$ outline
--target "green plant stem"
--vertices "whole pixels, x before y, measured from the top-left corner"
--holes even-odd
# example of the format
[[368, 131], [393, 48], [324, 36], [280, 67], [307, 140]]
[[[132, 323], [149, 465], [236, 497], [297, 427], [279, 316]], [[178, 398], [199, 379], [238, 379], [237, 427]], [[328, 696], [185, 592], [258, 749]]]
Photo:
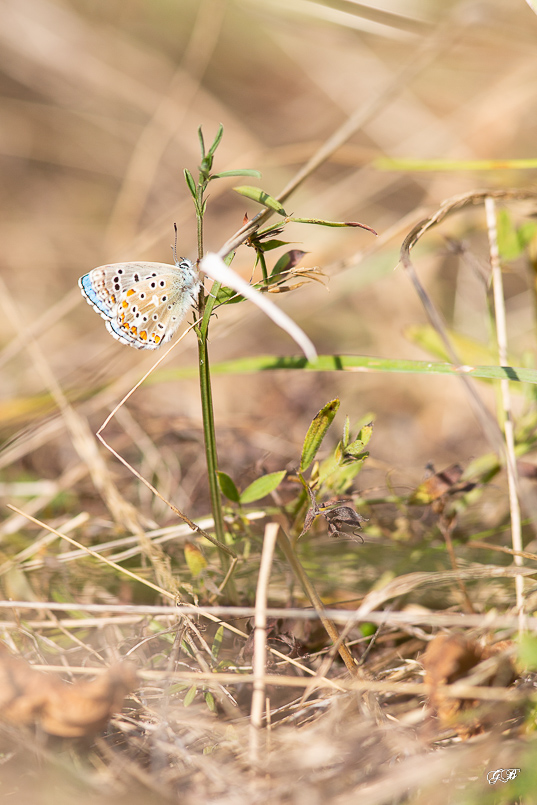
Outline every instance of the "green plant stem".
[[[213, 516], [215, 534], [217, 541], [225, 545], [225, 531], [223, 513], [217, 472], [218, 468], [214, 415], [208, 347], [208, 328], [211, 312], [214, 302], [207, 304], [207, 299], [202, 282], [198, 299], [198, 309], [202, 319], [201, 325], [196, 330], [198, 341], [198, 362], [203, 429], [211, 507]], [[197, 203], [197, 234], [198, 256], [199, 261], [203, 258], [203, 216], [205, 184], [198, 184]], [[228, 581], [230, 574], [230, 558], [224, 551], [220, 550], [220, 559]]]
[[[207, 338], [200, 328], [198, 340], [199, 371], [203, 426], [210, 496], [216, 537], [221, 542], [225, 542], [225, 530], [217, 472], [218, 466], [214, 421], [214, 417]], [[229, 558], [221, 551], [222, 566], [227, 570], [229, 565]]]

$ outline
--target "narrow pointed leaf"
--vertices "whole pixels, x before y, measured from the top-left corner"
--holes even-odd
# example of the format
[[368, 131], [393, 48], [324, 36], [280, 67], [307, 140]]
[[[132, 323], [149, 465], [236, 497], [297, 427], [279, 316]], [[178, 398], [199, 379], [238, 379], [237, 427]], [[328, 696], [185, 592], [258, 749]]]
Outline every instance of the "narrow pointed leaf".
[[192, 175], [188, 169], [184, 169], [184, 174], [185, 180], [188, 187], [194, 200], [197, 200], [197, 192], [196, 185], [194, 179]]
[[358, 437], [363, 443], [365, 447], [370, 440], [373, 432], [373, 422], [369, 422], [369, 423], [363, 426], [360, 430]]
[[251, 503], [260, 499], [268, 495], [276, 489], [286, 475], [286, 471], [279, 471], [262, 476], [257, 479], [247, 487], [240, 495], [240, 504], [246, 504]]
[[183, 699], [183, 704], [185, 708], [192, 704], [197, 692], [197, 685], [192, 685], [185, 696], [184, 701]]
[[223, 136], [224, 128], [222, 124], [219, 124], [218, 130], [214, 140], [209, 150], [208, 155], [213, 156]]
[[238, 503], [240, 502], [240, 494], [234, 482], [229, 475], [223, 472], [217, 472], [220, 488], [225, 497], [233, 502]]
[[237, 193], [273, 210], [279, 214], [285, 217], [286, 213], [281, 204], [269, 194], [260, 188], [246, 185], [233, 188]]
[[214, 637], [211, 648], [211, 654], [214, 660], [217, 661], [222, 645], [224, 633], [224, 627], [222, 624], [217, 630]]
[[343, 433], [342, 447], [344, 448], [348, 445], [350, 436], [350, 421], [348, 416], [346, 416], [345, 419]]
[[314, 459], [320, 447], [326, 433], [335, 416], [340, 404], [340, 400], [336, 398], [324, 406], [312, 421], [305, 438], [301, 456], [300, 471], [302, 473], [306, 471]]
[[200, 148], [202, 160], [205, 158], [205, 148], [203, 134], [201, 125], [198, 129], [198, 137], [200, 145]]
[[214, 174], [212, 174], [211, 179], [222, 178], [236, 177], [243, 176], [249, 176], [257, 178], [261, 178], [262, 174], [258, 171], [253, 169], [237, 169], [233, 170], [225, 171]]
[[297, 249], [293, 249], [281, 256], [275, 265], [271, 273], [270, 278], [272, 279], [284, 272], [289, 270], [298, 264], [307, 252]]
[[234, 289], [226, 287], [221, 287], [218, 292], [216, 300], [218, 305], [225, 304], [233, 304], [245, 301], [245, 297], [237, 293]]
[[272, 240], [263, 241], [259, 243], [260, 248], [265, 252], [278, 248], [282, 246], [288, 245], [288, 242], [283, 241], [276, 239], [270, 239]]

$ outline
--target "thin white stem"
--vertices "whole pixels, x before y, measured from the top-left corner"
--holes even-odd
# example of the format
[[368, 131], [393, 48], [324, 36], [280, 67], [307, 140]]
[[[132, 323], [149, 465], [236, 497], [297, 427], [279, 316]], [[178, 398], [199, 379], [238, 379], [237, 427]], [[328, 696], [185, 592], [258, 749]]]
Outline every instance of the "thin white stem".
[[[485, 206], [489, 243], [495, 319], [500, 366], [508, 366], [507, 333], [503, 282], [497, 236], [496, 211], [495, 199], [488, 196], [485, 200]], [[518, 493], [518, 481], [515, 450], [514, 428], [509, 383], [508, 379], [501, 379], [500, 386], [503, 412], [506, 453], [506, 463], [510, 508], [512, 540], [513, 549], [518, 552], [522, 551], [521, 515]], [[524, 577], [518, 574], [515, 578], [516, 599], [520, 633], [524, 628]], [[520, 566], [524, 564], [522, 556], [515, 553], [514, 563]]]
[[265, 703], [265, 682], [267, 649], [266, 642], [267, 598], [272, 562], [279, 527], [278, 523], [268, 523], [265, 530], [256, 594], [254, 626], [253, 691], [251, 709], [249, 744], [250, 763], [254, 768], [259, 764], [260, 731]]
[[230, 287], [247, 298], [255, 304], [282, 329], [287, 332], [303, 351], [310, 363], [316, 360], [317, 354], [314, 345], [301, 328], [283, 311], [244, 280], [234, 271], [225, 264], [219, 255], [212, 253], [208, 253], [201, 263], [199, 268], [209, 277]]

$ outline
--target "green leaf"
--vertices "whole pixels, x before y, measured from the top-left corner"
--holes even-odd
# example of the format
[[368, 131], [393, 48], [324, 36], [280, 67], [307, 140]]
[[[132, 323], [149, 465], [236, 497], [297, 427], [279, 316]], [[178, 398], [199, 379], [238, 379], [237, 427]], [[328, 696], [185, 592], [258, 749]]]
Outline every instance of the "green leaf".
[[206, 703], [208, 708], [211, 712], [215, 712], [216, 710], [216, 706], [213, 694], [209, 691], [204, 691], [203, 694]]
[[354, 458], [363, 457], [364, 449], [364, 443], [358, 439], [348, 444], [344, 451], [344, 458]]
[[245, 176], [249, 176], [257, 178], [261, 178], [262, 174], [258, 171], [253, 169], [236, 169], [212, 174], [210, 178], [213, 179], [234, 177]]
[[361, 457], [361, 456], [371, 437], [373, 429], [372, 423], [363, 427], [358, 435], [357, 439], [346, 445], [344, 452], [345, 456], [349, 456], [355, 458]]
[[537, 234], [537, 224], [533, 221], [524, 221], [518, 229], [517, 232], [519, 240], [523, 248], [526, 248], [535, 238]]
[[218, 130], [214, 140], [209, 150], [208, 155], [213, 156], [216, 150], [222, 139], [224, 131], [224, 128], [222, 124], [219, 124]]
[[219, 305], [224, 304], [234, 304], [238, 302], [245, 301], [245, 297], [237, 293], [234, 289], [227, 287], [221, 287], [218, 291], [216, 297], [216, 301]]
[[499, 209], [497, 213], [497, 233], [498, 247], [501, 259], [505, 261], [511, 261], [516, 259], [521, 253], [523, 249], [519, 241], [518, 236], [510, 215], [508, 211], [504, 209]]
[[176, 683], [167, 688], [167, 694], [170, 695], [181, 692], [187, 688], [189, 684], [183, 683]]
[[278, 248], [282, 246], [288, 245], [288, 242], [283, 241], [275, 239], [270, 239], [272, 240], [263, 241], [258, 244], [260, 249], [264, 252], [270, 251], [274, 249]]
[[260, 188], [246, 185], [233, 188], [237, 193], [273, 210], [279, 214], [285, 217], [286, 213], [281, 204], [269, 194]]
[[348, 416], [346, 416], [345, 419], [343, 433], [342, 446], [344, 449], [348, 445], [350, 436], [350, 421]]
[[300, 473], [305, 472], [311, 464], [320, 447], [326, 433], [331, 424], [340, 405], [340, 400], [336, 398], [325, 405], [318, 413], [313, 420], [306, 435], [303, 446], [300, 465]]
[[201, 126], [199, 126], [198, 131], [198, 137], [200, 145], [201, 156], [202, 160], [205, 158], [205, 148], [203, 135]]
[[221, 491], [227, 499], [238, 504], [240, 501], [240, 494], [234, 482], [229, 475], [220, 471], [217, 473]]
[[286, 471], [278, 471], [263, 476], [257, 479], [247, 487], [240, 495], [240, 504], [246, 504], [251, 503], [260, 499], [268, 495], [276, 489], [286, 475]]
[[190, 573], [194, 578], [200, 575], [200, 574], [207, 566], [207, 561], [198, 547], [190, 542], [187, 542], [184, 547], [184, 554]]
[[184, 698], [183, 703], [185, 708], [192, 704], [197, 692], [197, 687], [194, 683], [190, 688]]
[[537, 669], [537, 637], [526, 633], [520, 637], [520, 642], [518, 650], [518, 656], [522, 665], [530, 670], [534, 670]]
[[320, 464], [318, 474], [318, 481], [325, 491], [333, 495], [342, 495], [347, 493], [355, 478], [360, 472], [368, 454], [366, 453], [359, 458], [345, 462], [338, 461], [335, 455], [330, 456]]
[[197, 201], [197, 190], [194, 178], [188, 169], [184, 169], [184, 174], [185, 180], [188, 187], [194, 200]]
[[214, 637], [211, 648], [211, 655], [216, 662], [222, 645], [224, 633], [224, 627], [222, 624], [217, 630]]
[[208, 154], [201, 161], [200, 167], [200, 171], [205, 179], [208, 181], [213, 162], [213, 156]]
[[497, 215], [498, 246], [501, 258], [505, 261], [510, 261], [514, 260], [524, 253], [528, 245], [534, 238], [537, 232], [537, 224], [533, 221], [524, 222], [520, 227], [515, 227], [507, 210], [499, 209]]
[[289, 270], [299, 263], [303, 256], [308, 253], [299, 249], [294, 249], [289, 251], [280, 257], [273, 269], [270, 276], [271, 280], [275, 278], [282, 273]]

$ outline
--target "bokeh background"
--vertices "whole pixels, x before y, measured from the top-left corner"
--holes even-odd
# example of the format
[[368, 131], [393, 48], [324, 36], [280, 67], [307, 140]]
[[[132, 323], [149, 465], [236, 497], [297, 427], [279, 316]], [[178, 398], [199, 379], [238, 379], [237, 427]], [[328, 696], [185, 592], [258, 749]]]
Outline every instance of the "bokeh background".
[[[262, 172], [261, 186], [275, 196], [328, 138], [354, 114], [363, 114], [364, 124], [298, 189], [286, 206], [298, 216], [364, 222], [380, 232], [377, 241], [366, 231], [293, 226], [286, 235], [307, 253], [303, 264], [324, 270], [328, 287], [314, 283], [275, 299], [312, 337], [319, 352], [425, 359], [429, 356], [408, 337], [408, 328], [427, 321], [414, 292], [397, 263], [401, 242], [413, 225], [450, 196], [483, 187], [525, 187], [533, 184], [533, 170], [445, 170], [414, 172], [382, 168], [379, 158], [494, 160], [533, 157], [536, 140], [537, 17], [523, 1], [387, 0], [365, 6], [350, 1], [278, 0], [0, 0], [0, 122], [1, 412], [4, 449], [0, 460], [5, 479], [54, 484], [29, 488], [49, 499], [62, 490], [91, 491], [63, 422], [50, 396], [51, 376], [96, 429], [121, 397], [155, 361], [155, 354], [136, 351], [111, 340], [102, 321], [81, 298], [76, 279], [97, 264], [125, 260], [169, 261], [175, 220], [179, 228], [179, 253], [195, 258], [195, 216], [181, 172], [186, 167], [195, 172], [199, 159], [197, 128], [202, 125], [207, 142], [225, 125], [215, 169], [254, 168]], [[429, 460], [438, 468], [455, 461], [465, 465], [487, 446], [455, 379], [394, 374], [271, 372], [263, 375], [215, 376], [214, 393], [221, 466], [243, 486], [264, 467], [270, 470], [296, 466], [304, 433], [312, 417], [326, 401], [338, 395], [352, 422], [371, 412], [377, 417], [369, 465], [360, 482], [365, 489], [408, 488], [419, 481]], [[146, 470], [176, 502], [206, 511], [199, 400], [196, 379], [173, 379], [173, 373], [138, 390], [112, 428], [114, 445], [136, 463], [141, 444]], [[486, 264], [487, 248], [482, 209], [455, 216], [415, 251], [420, 275], [451, 326], [487, 345], [484, 288], [466, 264], [450, 254], [444, 237], [467, 240], [477, 260]], [[212, 362], [259, 354], [296, 354], [295, 344], [248, 304], [221, 310], [211, 330]], [[217, 250], [257, 207], [232, 191], [235, 179], [213, 183], [206, 221], [206, 249]], [[506, 277], [511, 344], [518, 356], [533, 342], [533, 291], [526, 265]], [[165, 369], [196, 366], [196, 344], [191, 335], [167, 358]], [[249, 278], [254, 252], [243, 246], [233, 266]], [[109, 455], [105, 458], [127, 490], [135, 482]]]

